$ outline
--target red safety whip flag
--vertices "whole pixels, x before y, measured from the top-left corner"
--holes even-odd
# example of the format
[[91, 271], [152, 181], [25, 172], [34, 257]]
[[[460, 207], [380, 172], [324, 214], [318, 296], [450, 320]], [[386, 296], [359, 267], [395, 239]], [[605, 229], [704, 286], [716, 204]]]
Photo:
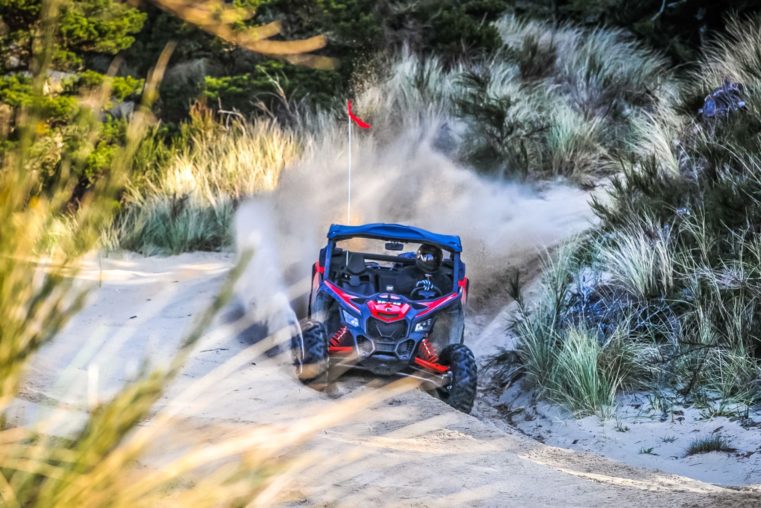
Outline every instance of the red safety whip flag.
[[365, 122], [354, 114], [352, 111], [352, 101], [348, 99], [347, 104], [348, 115], [352, 121], [362, 129], [367, 129], [371, 128], [371, 125]]

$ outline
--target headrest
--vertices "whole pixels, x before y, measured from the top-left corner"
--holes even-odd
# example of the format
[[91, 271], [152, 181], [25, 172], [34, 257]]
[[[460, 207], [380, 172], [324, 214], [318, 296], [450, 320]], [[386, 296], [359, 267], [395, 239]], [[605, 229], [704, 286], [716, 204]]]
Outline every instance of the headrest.
[[363, 273], [366, 269], [363, 255], [358, 253], [349, 253], [347, 267], [347, 271], [352, 274], [357, 275]]

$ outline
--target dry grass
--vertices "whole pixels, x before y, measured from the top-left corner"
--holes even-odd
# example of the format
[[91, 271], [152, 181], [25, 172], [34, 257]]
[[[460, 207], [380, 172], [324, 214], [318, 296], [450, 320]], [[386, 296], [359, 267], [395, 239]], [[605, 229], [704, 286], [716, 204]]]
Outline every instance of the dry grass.
[[276, 188], [282, 169], [297, 158], [301, 150], [301, 145], [295, 134], [266, 119], [252, 124], [235, 123], [227, 129], [205, 117], [196, 119], [199, 124], [183, 149], [171, 157], [166, 167], [158, 168], [154, 176], [129, 187], [124, 200], [124, 209], [108, 235], [107, 244], [138, 251], [144, 254], [170, 254], [193, 250], [217, 250], [232, 245], [231, 228], [233, 216], [238, 202], [245, 198], [270, 191]]
[[675, 263], [669, 228], [657, 225], [651, 221], [645, 220], [631, 229], [616, 230], [599, 250], [598, 260], [610, 274], [613, 281], [635, 298], [645, 300], [650, 297], [670, 292], [673, 287]]

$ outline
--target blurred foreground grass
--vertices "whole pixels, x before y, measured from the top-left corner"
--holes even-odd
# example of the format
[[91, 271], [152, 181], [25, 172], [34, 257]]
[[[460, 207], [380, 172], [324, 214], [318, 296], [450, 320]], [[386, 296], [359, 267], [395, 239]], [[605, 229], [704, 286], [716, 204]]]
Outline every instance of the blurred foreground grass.
[[[0, 402], [0, 505], [12, 507], [43, 507], [160, 506], [170, 503], [181, 506], [240, 506], [252, 502], [280, 474], [287, 473], [286, 462], [294, 458], [288, 453], [317, 430], [339, 420], [381, 394], [367, 394], [364, 400], [347, 400], [328, 415], [319, 415], [300, 424], [298, 429], [274, 435], [271, 430], [255, 428], [233, 441], [221, 441], [209, 446], [196, 442], [159, 470], [139, 465], [138, 460], [147, 449], [156, 446], [171, 433], [172, 413], [151, 414], [156, 402], [179, 371], [194, 346], [231, 293], [233, 284], [248, 259], [246, 255], [230, 272], [222, 289], [185, 337], [168, 368], [144, 368], [111, 399], [88, 411], [84, 425], [71, 436], [61, 437], [49, 432], [55, 421], [21, 427], [8, 418], [8, 410], [22, 387], [26, 366], [37, 351], [54, 338], [85, 303], [86, 292], [75, 280], [79, 262], [84, 254], [99, 246], [103, 231], [110, 226], [118, 205], [118, 198], [130, 179], [131, 165], [148, 131], [156, 126], [150, 109], [173, 47], [165, 49], [145, 84], [142, 103], [126, 126], [125, 142], [117, 148], [111, 163], [89, 190], [77, 199], [78, 165], [84, 164], [102, 134], [101, 110], [110, 98], [111, 77], [98, 90], [78, 99], [77, 115], [71, 126], [79, 131], [76, 144], [68, 146], [52, 178], [36, 170], [33, 161], [45, 152], [50, 141], [44, 120], [43, 100], [34, 100], [15, 111], [14, 144], [3, 144], [0, 173]], [[40, 34], [31, 94], [42, 99], [51, 61], [55, 24], [59, 11], [58, 2], [44, 2], [41, 15], [45, 30]], [[62, 231], [51, 242], [51, 232]], [[150, 424], [140, 426], [150, 414]]]

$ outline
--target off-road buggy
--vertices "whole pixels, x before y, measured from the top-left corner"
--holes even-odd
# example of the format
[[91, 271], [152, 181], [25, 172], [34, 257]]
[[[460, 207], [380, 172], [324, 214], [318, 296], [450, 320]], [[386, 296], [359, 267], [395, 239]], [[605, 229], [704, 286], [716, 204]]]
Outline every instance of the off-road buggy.
[[[477, 368], [473, 353], [464, 343], [464, 310], [469, 284], [461, 258], [460, 237], [436, 234], [419, 228], [394, 224], [377, 223], [358, 226], [331, 225], [327, 236], [328, 240], [312, 270], [312, 284], [308, 306], [309, 321], [303, 326], [301, 335], [293, 338], [294, 362], [299, 380], [318, 389], [324, 389], [337, 373], [356, 368], [383, 376], [399, 375], [418, 378], [424, 387], [458, 410], [468, 413], [472, 408], [477, 386]], [[415, 274], [416, 250], [422, 246], [435, 249], [443, 257], [435, 274]]]

